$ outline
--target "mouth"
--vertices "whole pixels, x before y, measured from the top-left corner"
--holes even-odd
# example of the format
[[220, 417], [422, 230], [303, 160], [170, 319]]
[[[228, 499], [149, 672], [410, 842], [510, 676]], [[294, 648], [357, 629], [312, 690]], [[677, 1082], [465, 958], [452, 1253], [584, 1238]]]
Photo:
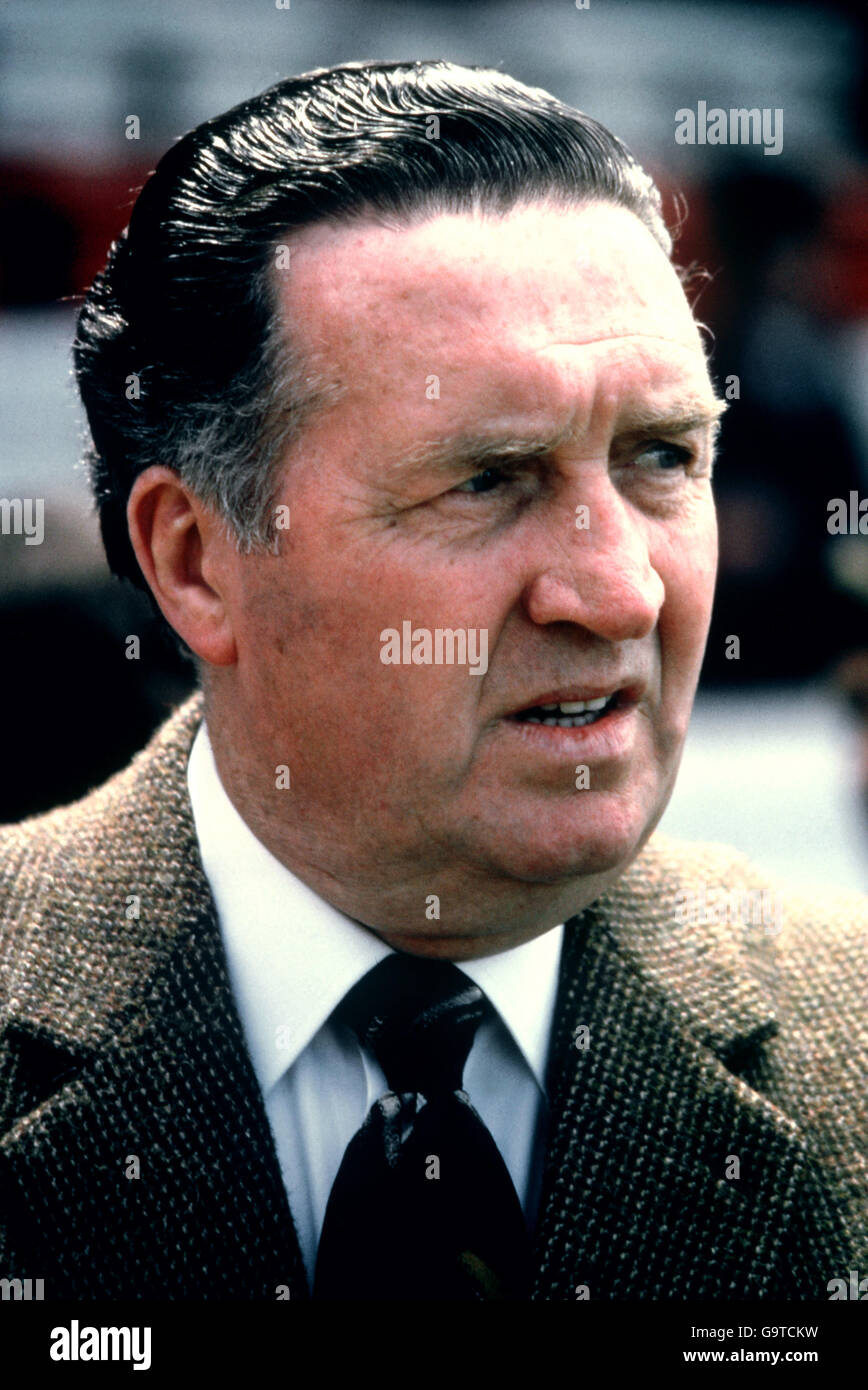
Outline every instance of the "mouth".
[[639, 702], [643, 687], [639, 681], [625, 686], [591, 689], [555, 690], [542, 695], [533, 703], [518, 709], [506, 716], [509, 721], [522, 724], [566, 728], [581, 728], [598, 723], [614, 713], [628, 710]]
[[621, 691], [616, 691], [611, 695], [585, 700], [568, 700], [540, 703], [518, 711], [508, 717], [517, 722], [531, 724], [539, 724], [551, 727], [578, 728], [598, 722], [618, 707]]

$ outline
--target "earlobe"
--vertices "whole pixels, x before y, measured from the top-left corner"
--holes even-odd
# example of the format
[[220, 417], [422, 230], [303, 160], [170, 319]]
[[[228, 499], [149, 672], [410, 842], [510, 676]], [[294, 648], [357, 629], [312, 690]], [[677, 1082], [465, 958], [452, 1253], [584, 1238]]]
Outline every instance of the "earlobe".
[[127, 508], [129, 532], [138, 563], [165, 618], [197, 656], [215, 666], [232, 665], [238, 658], [226, 596], [212, 578], [220, 569], [217, 553], [228, 545], [218, 520], [186, 487], [174, 471], [160, 464], [146, 469], [134, 482]]

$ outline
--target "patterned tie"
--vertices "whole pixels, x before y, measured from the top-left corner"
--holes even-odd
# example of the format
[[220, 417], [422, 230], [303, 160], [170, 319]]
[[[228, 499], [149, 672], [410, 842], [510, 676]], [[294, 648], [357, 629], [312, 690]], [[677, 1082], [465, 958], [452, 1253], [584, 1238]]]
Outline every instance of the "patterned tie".
[[363, 1124], [348, 1145], [329, 1198], [317, 1255], [313, 1297], [327, 1299], [439, 1300], [528, 1299], [530, 1286], [530, 1244], [520, 1202], [501, 1154], [462, 1087], [463, 1071], [478, 1024], [492, 1009], [481, 990], [453, 964], [396, 953], [383, 960], [348, 993], [336, 1015], [376, 1057], [391, 1088], [374, 1103]]

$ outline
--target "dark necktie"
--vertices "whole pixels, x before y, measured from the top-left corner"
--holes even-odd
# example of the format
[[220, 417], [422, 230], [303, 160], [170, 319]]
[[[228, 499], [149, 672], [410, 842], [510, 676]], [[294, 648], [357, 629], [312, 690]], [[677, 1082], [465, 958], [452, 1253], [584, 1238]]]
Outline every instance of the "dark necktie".
[[530, 1244], [521, 1206], [506, 1165], [492, 1137], [462, 1089], [463, 1071], [478, 1025], [491, 1007], [480, 989], [453, 964], [396, 953], [383, 960], [348, 993], [336, 1014], [377, 1058], [390, 1089], [374, 1103], [364, 1123], [348, 1145], [330, 1195], [318, 1249], [314, 1298], [358, 1300], [373, 1299], [465, 1300], [529, 1298]]

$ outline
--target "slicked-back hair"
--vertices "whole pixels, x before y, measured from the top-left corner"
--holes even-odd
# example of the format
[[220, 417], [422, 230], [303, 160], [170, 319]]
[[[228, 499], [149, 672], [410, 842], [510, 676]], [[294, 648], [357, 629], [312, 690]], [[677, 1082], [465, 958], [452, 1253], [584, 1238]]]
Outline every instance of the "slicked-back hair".
[[250, 552], [274, 543], [273, 503], [281, 459], [312, 413], [330, 399], [330, 384], [314, 367], [280, 313], [275, 265], [294, 230], [322, 221], [372, 216], [400, 222], [435, 213], [483, 209], [498, 214], [538, 196], [578, 204], [605, 200], [633, 211], [669, 256], [672, 250], [656, 187], [619, 140], [589, 116], [498, 71], [436, 62], [347, 64], [286, 80], [189, 132], [166, 153], [138, 197], [127, 229], [114, 244], [80, 311], [73, 361], [93, 440], [87, 460], [110, 569], [145, 587], [128, 535], [126, 506], [136, 476], [154, 462], [172, 467], [196, 495], [217, 509], [240, 548]]

